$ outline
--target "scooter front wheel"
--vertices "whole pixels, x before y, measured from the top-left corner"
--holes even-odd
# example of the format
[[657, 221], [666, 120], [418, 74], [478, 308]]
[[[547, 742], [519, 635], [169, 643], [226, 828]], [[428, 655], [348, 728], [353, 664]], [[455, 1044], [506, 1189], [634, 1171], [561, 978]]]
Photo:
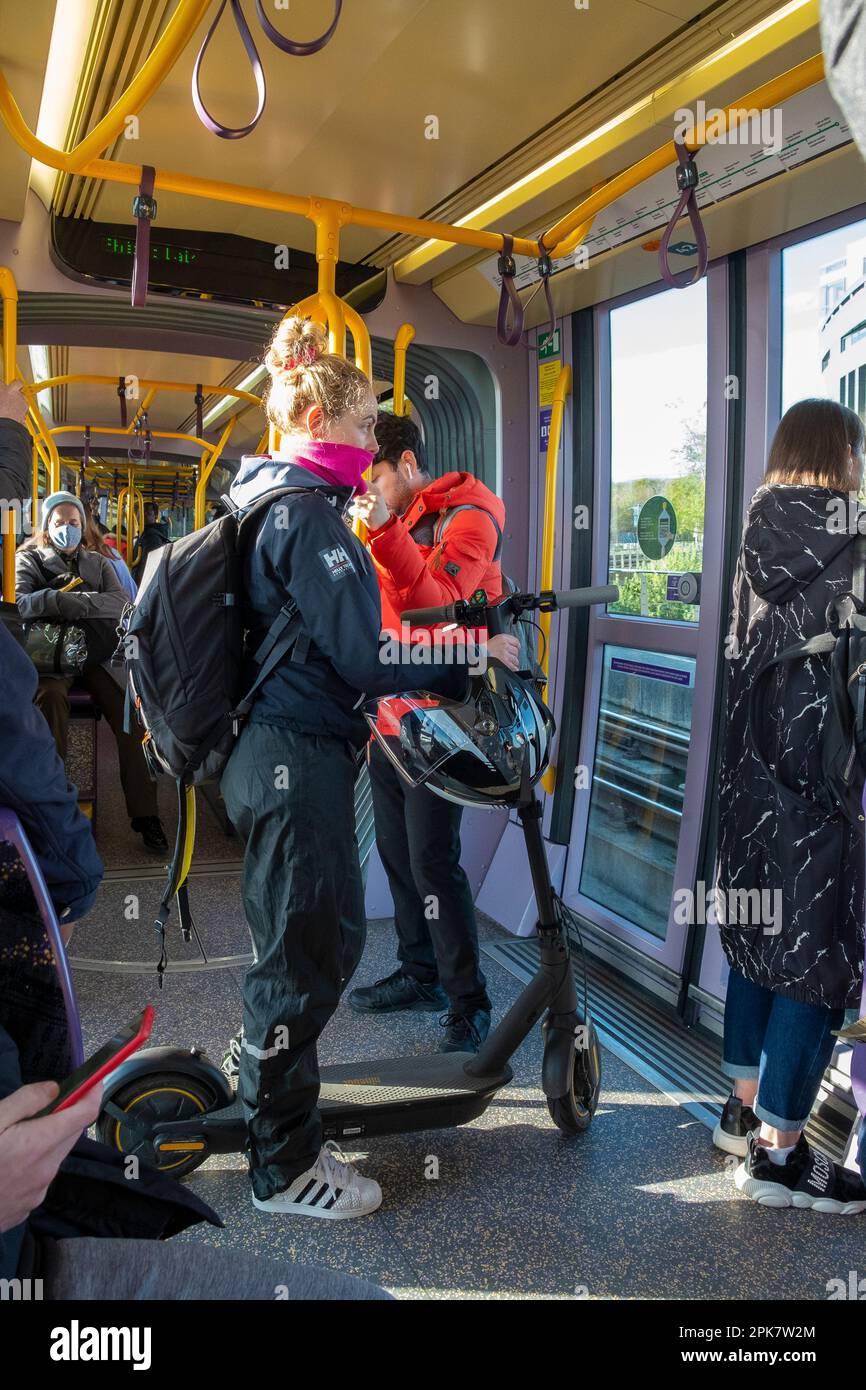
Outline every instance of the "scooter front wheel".
[[590, 1019], [584, 1026], [587, 1031], [581, 1040], [582, 1044], [574, 1047], [570, 1072], [570, 1083], [565, 1095], [546, 1101], [552, 1119], [563, 1135], [571, 1137], [587, 1130], [592, 1121], [598, 1103], [601, 1083], [601, 1056], [596, 1031]]
[[96, 1127], [98, 1139], [126, 1155], [135, 1155], [177, 1178], [190, 1173], [202, 1163], [208, 1155], [206, 1147], [189, 1151], [178, 1147], [175, 1151], [157, 1153], [153, 1146], [153, 1138], [159, 1127], [166, 1122], [191, 1119], [212, 1109], [220, 1103], [220, 1099], [206, 1082], [190, 1075], [156, 1072], [136, 1078], [112, 1097], [112, 1109], [124, 1112], [125, 1120], [104, 1111], [100, 1114]]

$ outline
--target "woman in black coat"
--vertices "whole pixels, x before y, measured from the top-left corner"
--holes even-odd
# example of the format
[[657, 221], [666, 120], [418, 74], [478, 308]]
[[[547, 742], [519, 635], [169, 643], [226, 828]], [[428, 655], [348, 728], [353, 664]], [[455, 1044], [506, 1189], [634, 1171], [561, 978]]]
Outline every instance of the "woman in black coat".
[[[802, 1135], [846, 1009], [860, 1002], [864, 953], [864, 847], [863, 835], [839, 814], [832, 817], [785, 800], [760, 766], [749, 731], [749, 694], [758, 672], [787, 647], [827, 631], [827, 603], [851, 590], [858, 510], [856, 500], [864, 475], [864, 427], [858, 415], [832, 400], [802, 400], [785, 414], [775, 435], [763, 483], [749, 505], [734, 587], [734, 608], [725, 654], [730, 660], [726, 722], [719, 792], [719, 843], [716, 876], [716, 915], [730, 972], [726, 998], [723, 1070], [735, 1083], [714, 1136], [717, 1146], [744, 1159], [736, 1175], [737, 1188], [764, 1205], [810, 1207], [847, 1215], [866, 1209], [866, 1190], [854, 1176], [811, 1149]], [[778, 780], [810, 799], [821, 780], [820, 734], [829, 704], [829, 660], [824, 656], [779, 665], [769, 680], [760, 735], [762, 754]]]

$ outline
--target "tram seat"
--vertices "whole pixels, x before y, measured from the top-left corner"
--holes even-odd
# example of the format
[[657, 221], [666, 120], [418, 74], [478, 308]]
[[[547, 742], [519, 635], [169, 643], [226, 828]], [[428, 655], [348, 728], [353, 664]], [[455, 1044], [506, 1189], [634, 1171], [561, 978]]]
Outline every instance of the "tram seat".
[[79, 808], [95, 823], [97, 788], [97, 721], [102, 718], [101, 710], [88, 691], [73, 684], [69, 693], [70, 717], [66, 764], [68, 778], [78, 789]]

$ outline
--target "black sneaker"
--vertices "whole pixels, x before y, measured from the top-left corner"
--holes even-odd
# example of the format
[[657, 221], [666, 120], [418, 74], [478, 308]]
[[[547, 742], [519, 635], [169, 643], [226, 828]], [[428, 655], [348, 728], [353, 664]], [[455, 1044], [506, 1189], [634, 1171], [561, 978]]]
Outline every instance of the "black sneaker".
[[856, 1215], [866, 1210], [866, 1188], [858, 1175], [836, 1164], [820, 1151], [812, 1150], [803, 1135], [783, 1165], [773, 1164], [765, 1147], [757, 1142], [757, 1135], [753, 1133], [748, 1136], [747, 1156], [734, 1174], [737, 1189], [763, 1206], [778, 1208], [795, 1207], [842, 1215]]
[[747, 1138], [751, 1130], [758, 1128], [760, 1122], [751, 1108], [740, 1099], [732, 1094], [726, 1102], [720, 1119], [713, 1132], [713, 1142], [716, 1147], [727, 1153], [745, 1158], [747, 1151]]
[[452, 1011], [440, 1018], [440, 1024], [447, 1030], [442, 1044], [438, 1050], [442, 1052], [477, 1052], [490, 1031], [491, 1013], [483, 1008], [462, 1013]]
[[424, 985], [399, 969], [389, 976], [368, 987], [356, 988], [349, 993], [347, 1001], [354, 1010], [360, 1012], [383, 1012], [407, 1010], [420, 1011], [437, 1011], [448, 1005], [448, 999], [439, 985]]
[[141, 835], [146, 851], [153, 853], [167, 853], [169, 846], [162, 825], [158, 817], [154, 816], [147, 817], [136, 817], [131, 820], [131, 829]]

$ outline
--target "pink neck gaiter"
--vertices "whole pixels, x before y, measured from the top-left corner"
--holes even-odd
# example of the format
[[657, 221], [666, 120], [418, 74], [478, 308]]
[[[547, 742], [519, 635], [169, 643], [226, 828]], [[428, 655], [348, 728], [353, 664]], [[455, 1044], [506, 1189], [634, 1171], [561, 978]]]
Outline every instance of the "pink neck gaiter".
[[374, 455], [353, 445], [306, 439], [290, 452], [282, 449], [276, 458], [283, 461], [290, 458], [292, 462], [304, 467], [325, 481], [341, 487], [352, 488], [357, 495], [367, 491], [367, 484], [361, 476], [369, 467]]

